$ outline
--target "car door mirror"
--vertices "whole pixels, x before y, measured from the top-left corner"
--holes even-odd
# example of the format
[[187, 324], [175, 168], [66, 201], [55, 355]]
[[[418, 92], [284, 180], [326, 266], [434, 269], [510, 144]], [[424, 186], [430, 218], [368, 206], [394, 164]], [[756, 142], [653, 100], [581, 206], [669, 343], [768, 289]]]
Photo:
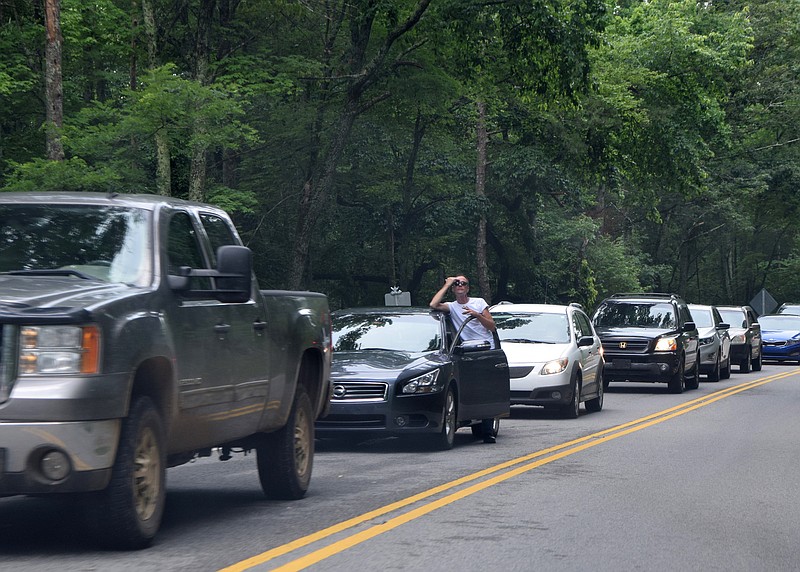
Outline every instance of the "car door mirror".
[[690, 321], [684, 323], [683, 330], [685, 332], [689, 332], [697, 329], [696, 327], [696, 323], [692, 321]]
[[579, 347], [583, 347], [592, 346], [594, 343], [594, 338], [591, 336], [582, 336], [578, 339], [577, 344]]
[[730, 324], [724, 323], [720, 323], [717, 325], [717, 329], [722, 330], [727, 330], [730, 328]]
[[490, 342], [483, 340], [465, 340], [455, 347], [458, 353], [469, 353], [479, 351], [485, 351], [489, 350], [493, 347]]

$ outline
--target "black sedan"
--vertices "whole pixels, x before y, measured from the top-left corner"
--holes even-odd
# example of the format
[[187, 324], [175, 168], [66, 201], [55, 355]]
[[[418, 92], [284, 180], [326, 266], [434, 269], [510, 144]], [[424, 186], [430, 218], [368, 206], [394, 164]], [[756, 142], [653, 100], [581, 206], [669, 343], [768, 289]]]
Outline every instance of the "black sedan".
[[474, 435], [482, 436], [480, 420], [508, 415], [510, 391], [507, 359], [502, 349], [492, 349], [488, 342], [461, 342], [446, 315], [426, 308], [387, 307], [343, 310], [333, 313], [333, 334], [334, 354], [332, 372], [333, 393], [329, 414], [316, 422], [317, 436], [371, 435], [398, 436], [427, 436], [432, 444], [441, 449], [452, 449], [456, 429], [471, 425]]

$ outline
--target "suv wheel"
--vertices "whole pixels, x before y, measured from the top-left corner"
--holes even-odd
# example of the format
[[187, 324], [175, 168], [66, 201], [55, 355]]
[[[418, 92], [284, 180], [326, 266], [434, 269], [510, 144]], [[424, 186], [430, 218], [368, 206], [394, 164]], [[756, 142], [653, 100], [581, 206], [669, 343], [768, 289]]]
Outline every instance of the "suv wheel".
[[683, 356], [679, 361], [679, 364], [676, 373], [671, 378], [668, 383], [669, 392], [676, 394], [680, 394], [684, 392], [685, 388], [685, 383], [684, 370], [685, 364]]
[[577, 419], [579, 416], [581, 387], [580, 380], [576, 378], [573, 384], [572, 397], [570, 403], [563, 407], [561, 411], [564, 418], [573, 419]]
[[697, 389], [699, 386], [700, 376], [699, 369], [700, 359], [698, 351], [695, 361], [690, 377], [686, 380], [685, 385], [685, 389]]

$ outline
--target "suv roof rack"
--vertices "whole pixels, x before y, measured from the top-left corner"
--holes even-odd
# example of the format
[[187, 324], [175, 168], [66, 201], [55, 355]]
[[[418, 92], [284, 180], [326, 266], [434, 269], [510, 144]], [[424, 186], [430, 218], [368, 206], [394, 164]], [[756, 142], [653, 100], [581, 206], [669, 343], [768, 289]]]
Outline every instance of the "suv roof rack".
[[622, 298], [626, 297], [649, 298], [655, 298], [674, 299], [681, 298], [676, 294], [664, 293], [637, 292], [639, 293], [616, 293], [610, 296], [610, 298]]

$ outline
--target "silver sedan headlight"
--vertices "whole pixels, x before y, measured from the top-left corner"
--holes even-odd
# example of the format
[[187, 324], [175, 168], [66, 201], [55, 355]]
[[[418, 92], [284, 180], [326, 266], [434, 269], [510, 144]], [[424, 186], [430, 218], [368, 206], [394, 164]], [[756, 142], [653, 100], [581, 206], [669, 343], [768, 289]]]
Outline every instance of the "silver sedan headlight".
[[744, 333], [740, 334], [738, 334], [731, 337], [731, 343], [734, 344], [744, 344], [746, 341], [746, 337]]
[[714, 342], [715, 336], [708, 336], [710, 337], [700, 338], [699, 343], [701, 346], [710, 344]]
[[432, 393], [442, 390], [442, 384], [438, 381], [440, 370], [437, 369], [409, 380], [403, 385], [401, 392], [403, 394], [411, 394]]

